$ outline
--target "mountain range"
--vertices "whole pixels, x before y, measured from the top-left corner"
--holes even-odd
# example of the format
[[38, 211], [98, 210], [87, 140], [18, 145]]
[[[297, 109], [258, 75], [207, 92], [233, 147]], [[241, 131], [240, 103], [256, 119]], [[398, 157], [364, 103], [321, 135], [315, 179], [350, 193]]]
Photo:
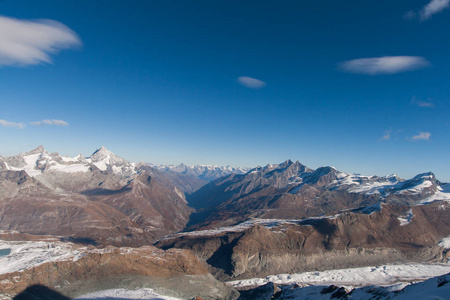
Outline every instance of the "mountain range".
[[[379, 177], [345, 173], [330, 166], [312, 169], [295, 160], [250, 169], [212, 166], [164, 166], [147, 163], [131, 163], [102, 147], [89, 156], [64, 157], [57, 153], [50, 153], [41, 146], [32, 151], [8, 157], [0, 157], [0, 232], [2, 239], [34, 241], [47, 241], [48, 237], [101, 249], [113, 246], [128, 253], [125, 247], [138, 247], [152, 245], [167, 251], [182, 251], [190, 262], [185, 264], [202, 264], [206, 270], [220, 280], [240, 279], [273, 274], [410, 262], [444, 262], [450, 259], [450, 252], [441, 244], [450, 234], [450, 185], [439, 181], [432, 172], [419, 174], [411, 179], [402, 179], [395, 175]], [[121, 262], [123, 268], [131, 272], [136, 267], [124, 258]], [[50, 271], [60, 273], [70, 267], [70, 262]], [[101, 258], [94, 255], [88, 266], [93, 266]], [[232, 298], [237, 294], [227, 288], [223, 292]], [[45, 280], [45, 284], [60, 286], [61, 282]], [[83, 274], [70, 277], [78, 282]], [[117, 268], [117, 265], [105, 264], [104, 268]], [[23, 277], [22, 286], [32, 283]], [[219, 284], [209, 276], [209, 284]], [[49, 267], [39, 267], [41, 273]]]
[[48, 153], [41, 146], [32, 151], [14, 156], [0, 158], [0, 229], [13, 230], [35, 234], [49, 234], [89, 240], [95, 243], [124, 245], [147, 244], [164, 235], [182, 229], [188, 220], [190, 211], [183, 193], [156, 170], [141, 171], [138, 164], [129, 163], [103, 147], [96, 151], [89, 157], [78, 156], [73, 158], [61, 156], [57, 153]]
[[265, 218], [301, 218], [331, 214], [350, 209], [369, 209], [373, 205], [384, 203], [403, 205], [414, 205], [426, 203], [436, 200], [450, 200], [450, 185], [439, 182], [431, 172], [420, 174], [409, 180], [402, 179], [395, 175], [391, 175], [382, 177], [351, 174], [339, 171], [332, 167], [323, 167], [313, 170], [299, 163], [288, 160], [283, 163], [254, 168], [245, 174], [230, 174], [207, 184], [187, 198], [190, 205], [198, 211], [191, 216], [190, 226], [196, 225], [195, 228], [207, 226], [225, 226], [244, 221], [252, 217]]

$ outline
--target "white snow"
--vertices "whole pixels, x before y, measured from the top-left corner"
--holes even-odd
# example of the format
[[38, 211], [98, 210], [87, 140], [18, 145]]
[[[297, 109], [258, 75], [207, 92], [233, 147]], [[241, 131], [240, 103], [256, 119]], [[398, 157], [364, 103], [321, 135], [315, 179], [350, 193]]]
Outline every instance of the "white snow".
[[75, 298], [75, 300], [83, 300], [100, 299], [104, 300], [123, 299], [123, 300], [128, 299], [132, 299], [161, 300], [181, 300], [178, 298], [163, 296], [155, 293], [153, 289], [146, 288], [142, 289], [134, 290], [116, 289], [113, 289], [101, 291], [81, 296], [82, 297]]
[[402, 283], [389, 286], [379, 286], [375, 285], [354, 289], [343, 286], [348, 294], [342, 297], [337, 297], [333, 294], [338, 290], [330, 290], [328, 286], [280, 286], [281, 290], [278, 299], [305, 300], [316, 300], [347, 299], [370, 300], [374, 299], [381, 300], [388, 300], [396, 299], [401, 300], [422, 299], [437, 300], [450, 299], [450, 275], [442, 275], [444, 276], [434, 277], [425, 281], [417, 283]]
[[112, 167], [113, 172], [117, 174], [122, 172], [122, 168], [120, 167], [118, 167], [114, 165]]
[[433, 184], [432, 182], [426, 179], [421, 183], [411, 188], [403, 190], [399, 192], [400, 194], [411, 193], [419, 193], [423, 191], [421, 190], [428, 188], [432, 186]]
[[61, 159], [65, 162], [78, 162], [82, 157], [81, 153], [80, 155], [76, 156], [77, 157], [62, 156]]
[[[330, 216], [314, 217], [302, 219], [265, 219], [253, 218], [243, 222], [236, 225], [221, 227], [213, 229], [200, 230], [188, 232], [181, 232], [166, 236], [163, 240], [177, 237], [188, 236], [212, 236], [224, 233], [231, 232], [241, 232], [250, 228], [253, 226], [258, 225], [271, 229], [282, 225], [289, 224], [300, 224], [309, 220], [322, 219], [335, 219], [338, 215]], [[308, 225], [307, 223], [302, 225]]]
[[102, 171], [106, 171], [107, 170], [107, 166], [106, 161], [102, 160], [102, 161], [92, 163], [96, 166], [96, 167]]
[[73, 164], [65, 165], [59, 164], [55, 164], [48, 168], [48, 170], [52, 170], [67, 173], [84, 172], [88, 172], [90, 169], [88, 165], [82, 164]]
[[[137, 173], [136, 164], [132, 164], [114, 154], [105, 148], [103, 147], [95, 152], [91, 157], [85, 158], [81, 154], [75, 157], [61, 156], [58, 154], [53, 154], [49, 155], [48, 152], [44, 150], [40, 153], [24, 154], [19, 154], [23, 159], [24, 163], [19, 165], [5, 164], [6, 168], [15, 171], [26, 171], [29, 176], [36, 177], [43, 174], [48, 171], [68, 173], [89, 172], [92, 165], [94, 165], [102, 171], [107, 171], [110, 165], [112, 170], [116, 174], [129, 176]], [[39, 176], [38, 180], [43, 180]]]
[[400, 226], [402, 226], [406, 225], [410, 223], [413, 217], [413, 214], [411, 209], [410, 209], [405, 216], [400, 217], [396, 218], [400, 221]]
[[35, 177], [41, 174], [41, 171], [37, 169], [36, 168], [37, 164], [37, 160], [38, 160], [41, 154], [32, 154], [28, 155], [24, 155], [23, 158], [25, 162], [25, 166], [23, 168], [19, 168], [26, 171], [29, 176]]
[[377, 182], [374, 182], [362, 185], [349, 189], [349, 192], [356, 193], [365, 193], [369, 194], [374, 193], [380, 193], [379, 189], [380, 190], [385, 189], [389, 187], [393, 186], [398, 183]]
[[73, 248], [73, 244], [56, 241], [6, 241], [0, 240], [0, 249], [11, 249], [11, 253], [8, 255], [0, 257], [0, 274], [9, 273], [29, 269], [48, 262], [72, 260], [77, 254], [82, 252]]
[[271, 275], [264, 278], [258, 278], [239, 280], [227, 282], [228, 285], [238, 288], [252, 286], [259, 286], [271, 282], [281, 285], [286, 285], [298, 283], [304, 285], [336, 285], [354, 287], [376, 285], [389, 285], [400, 282], [418, 281], [445, 274], [450, 272], [450, 264], [405, 264], [403, 265], [387, 265], [375, 267], [367, 267], [343, 269], [332, 270], [291, 274], [287, 274]]
[[439, 242], [438, 246], [439, 244], [439, 246], [444, 248], [446, 249], [450, 249], [450, 237], [448, 237], [443, 239]]
[[437, 200], [441, 200], [450, 202], [450, 192], [445, 190], [443, 191], [437, 191], [436, 193], [429, 197], [421, 201], [421, 204], [426, 204]]

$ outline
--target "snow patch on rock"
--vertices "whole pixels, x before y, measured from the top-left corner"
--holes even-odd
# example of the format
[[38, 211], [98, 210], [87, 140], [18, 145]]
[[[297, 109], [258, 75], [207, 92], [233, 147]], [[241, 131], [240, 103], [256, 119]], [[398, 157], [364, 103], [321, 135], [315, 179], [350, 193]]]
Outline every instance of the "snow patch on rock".
[[161, 300], [181, 300], [178, 298], [163, 296], [155, 293], [153, 289], [146, 288], [142, 289], [134, 290], [116, 289], [113, 289], [96, 292], [75, 298], [75, 300], [90, 300], [99, 299], [103, 300], [124, 299], [122, 300], [128, 299], [132, 299]]
[[309, 272], [293, 274], [287, 274], [271, 275], [264, 278], [259, 278], [231, 281], [226, 283], [232, 287], [239, 288], [254, 286], [260, 286], [272, 282], [276, 284], [283, 285], [297, 284], [306, 285], [335, 285], [346, 286], [351, 288], [356, 287], [375, 285], [389, 285], [400, 282], [418, 281], [445, 274], [450, 272], [450, 264], [406, 264], [402, 265], [388, 265], [372, 267], [366, 267]]
[[0, 240], [0, 249], [11, 249], [11, 251], [8, 255], [0, 257], [0, 274], [4, 274], [14, 272], [21, 271], [35, 267], [48, 262], [63, 261], [73, 260], [73, 258], [80, 254], [80, 250], [74, 248], [74, 244], [56, 241], [4, 241]]

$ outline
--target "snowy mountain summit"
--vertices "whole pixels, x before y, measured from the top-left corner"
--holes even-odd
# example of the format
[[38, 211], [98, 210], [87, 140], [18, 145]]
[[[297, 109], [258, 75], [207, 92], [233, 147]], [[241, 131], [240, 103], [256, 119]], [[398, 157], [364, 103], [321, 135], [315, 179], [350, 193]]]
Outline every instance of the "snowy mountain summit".
[[183, 163], [179, 165], [159, 165], [149, 164], [153, 167], [163, 172], [170, 172], [188, 175], [194, 176], [206, 181], [209, 182], [230, 174], [243, 174], [247, 173], [250, 169], [246, 168], [233, 167], [228, 165], [227, 166], [207, 165], [200, 165], [188, 166]]
[[92, 171], [92, 168], [97, 168], [101, 171], [117, 174], [117, 175], [130, 176], [137, 173], [135, 165], [116, 155], [103, 146], [97, 150], [89, 157], [84, 157], [81, 154], [75, 157], [70, 157], [62, 156], [57, 153], [50, 153], [45, 150], [43, 146], [40, 146], [29, 152], [23, 153], [12, 157], [0, 158], [0, 169], [17, 171], [22, 170], [26, 172], [29, 176], [34, 177], [50, 172], [74, 173], [83, 172], [81, 173]]

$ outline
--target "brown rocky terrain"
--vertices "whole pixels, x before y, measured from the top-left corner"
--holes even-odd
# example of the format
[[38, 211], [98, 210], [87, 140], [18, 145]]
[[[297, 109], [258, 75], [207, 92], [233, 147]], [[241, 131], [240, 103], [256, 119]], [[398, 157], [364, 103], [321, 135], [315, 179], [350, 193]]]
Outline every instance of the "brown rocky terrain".
[[402, 224], [398, 216], [404, 216], [408, 208], [383, 204], [381, 210], [368, 214], [353, 212], [346, 212], [332, 218], [318, 218], [306, 219], [297, 223], [281, 223], [277, 226], [269, 228], [257, 225], [243, 231], [229, 231], [212, 235], [208, 232], [174, 236], [160, 241], [157, 246], [164, 248], [177, 248], [190, 249], [201, 259], [209, 264], [211, 272], [221, 279], [259, 277], [280, 273], [291, 273], [316, 270], [376, 265], [389, 263], [439, 261], [445, 258], [445, 251], [436, 245], [441, 239], [450, 235], [450, 220], [447, 215], [450, 208], [449, 202], [436, 202], [431, 204], [411, 207], [412, 217], [409, 223]]
[[450, 199], [450, 194], [442, 191], [447, 187], [438, 181], [432, 173], [423, 173], [409, 180], [404, 180], [393, 175], [383, 177], [358, 175], [341, 172], [332, 167], [324, 167], [312, 170], [298, 162], [287, 161], [281, 164], [255, 168], [246, 174], [232, 174], [218, 179], [206, 185], [187, 198], [189, 205], [197, 210], [191, 216], [188, 224], [189, 230], [220, 227], [232, 225], [253, 218], [266, 218], [297, 219], [315, 216], [332, 215], [344, 210], [368, 207], [381, 202], [399, 205], [415, 205], [426, 201]]
[[[207, 270], [189, 250], [172, 249], [165, 251], [152, 246], [146, 246], [139, 248], [116, 248], [110, 246], [102, 249], [98, 249], [92, 246], [87, 248], [73, 245], [73, 249], [78, 251], [75, 257], [70, 257], [66, 260], [49, 262], [28, 268], [24, 270], [0, 275], [0, 293], [10, 297], [20, 293], [30, 286], [35, 285], [42, 285], [69, 297], [76, 297], [84, 294], [106, 289], [119, 288], [133, 289], [140, 288], [152, 288], [157, 292], [165, 295], [184, 298], [191, 298], [199, 296], [205, 299], [233, 299], [237, 298], [238, 293], [213, 278]], [[31, 236], [21, 236], [22, 240]], [[35, 236], [33, 240], [43, 239]]]
[[141, 170], [104, 148], [99, 149], [89, 158], [78, 157], [74, 158], [64, 158], [56, 153], [49, 153], [40, 147], [32, 151], [12, 157], [0, 159], [0, 229], [21, 231], [25, 233], [64, 236], [93, 243], [107, 245], [128, 246], [148, 244], [165, 235], [181, 230], [187, 222], [191, 210], [187, 205], [184, 194], [165, 177], [156, 170]]
[[175, 186], [184, 194], [191, 194], [196, 191], [209, 182], [209, 181], [201, 178], [196, 174], [192, 174], [184, 172], [177, 172], [165, 169], [157, 169], [145, 163], [141, 163], [136, 166], [140, 169], [150, 174], [156, 175], [158, 179], [163, 179], [168, 180]]
[[[33, 235], [57, 236], [58, 240], [79, 243], [75, 248], [84, 255], [37, 265], [20, 272], [0, 275], [4, 293], [15, 294], [32, 285], [44, 285], [70, 297], [109, 288], [132, 288], [149, 287], [161, 294], [178, 297], [233, 298], [236, 294], [216, 281], [209, 272], [221, 280], [266, 276], [270, 274], [366, 266], [394, 263], [440, 261], [447, 258], [450, 254], [436, 244], [443, 238], [450, 236], [449, 201], [450, 188], [436, 179], [432, 173], [420, 174], [407, 181], [393, 175], [382, 177], [343, 173], [329, 166], [313, 170], [297, 162], [287, 161], [282, 164], [256, 168], [245, 174], [229, 174], [199, 188], [202, 182], [187, 173], [161, 172], [145, 164], [132, 164], [102, 147], [91, 156], [70, 158], [38, 148], [28, 153], [8, 158], [0, 157], [0, 231], [0, 240], [40, 240]], [[185, 228], [187, 222], [195, 232], [176, 233]], [[151, 244], [158, 240], [156, 247], [128, 248]], [[212, 170], [205, 168], [205, 174], [213, 176]], [[96, 245], [82, 249], [82, 244]], [[197, 212], [190, 217], [193, 208]]]

